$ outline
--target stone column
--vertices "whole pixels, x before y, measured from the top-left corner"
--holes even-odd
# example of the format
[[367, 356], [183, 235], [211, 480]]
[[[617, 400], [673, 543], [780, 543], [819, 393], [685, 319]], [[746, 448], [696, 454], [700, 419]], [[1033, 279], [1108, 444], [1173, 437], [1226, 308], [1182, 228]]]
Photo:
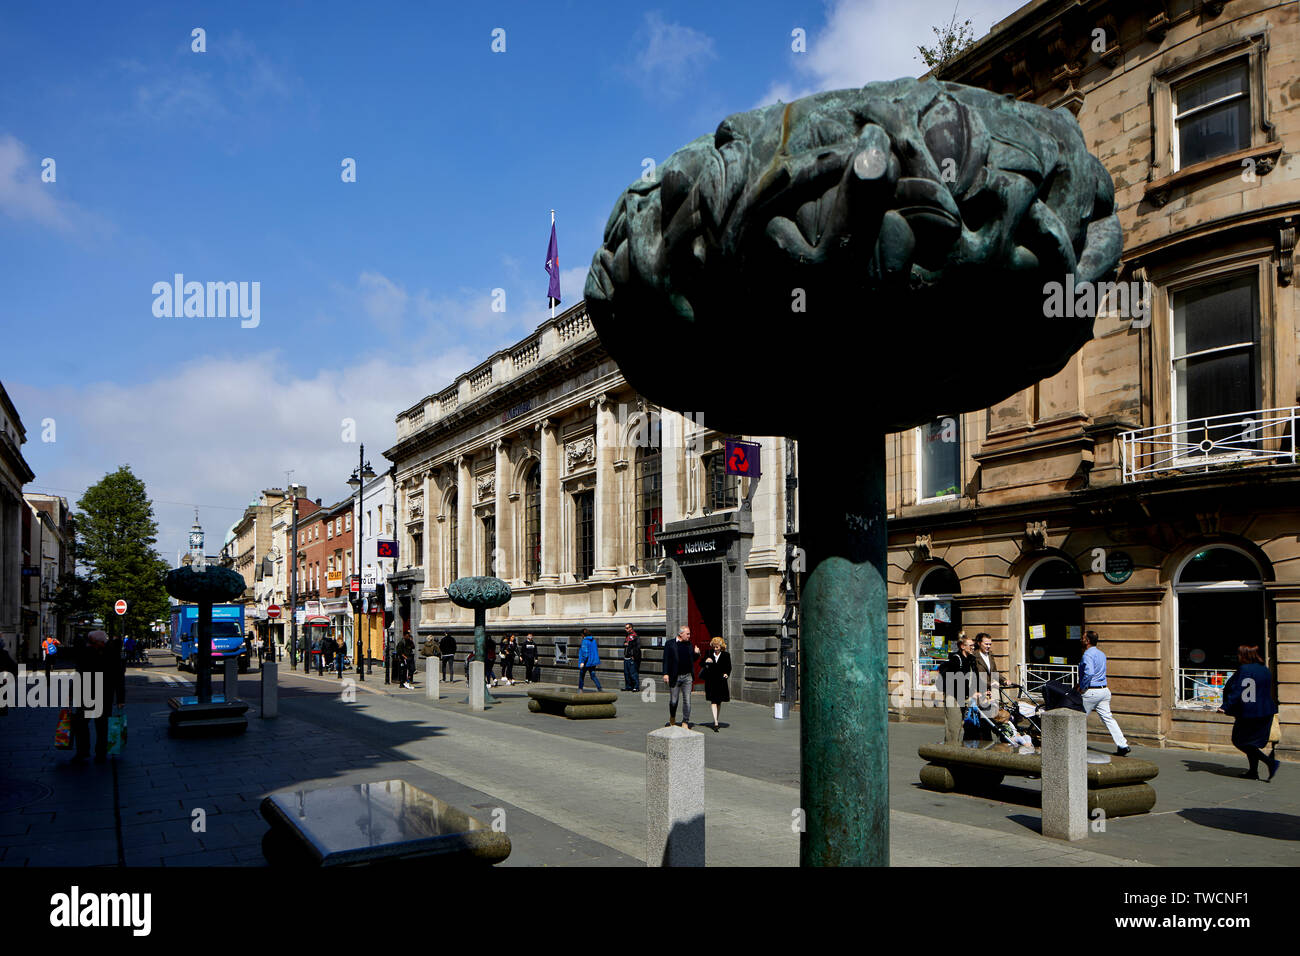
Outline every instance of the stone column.
[[420, 565], [425, 571], [424, 588], [432, 587], [434, 581], [432, 570], [434, 510], [432, 506], [435, 489], [432, 470], [427, 470], [423, 476], [423, 493], [422, 497], [423, 517], [422, 552], [419, 557]]
[[468, 456], [461, 456], [457, 461], [457, 496], [456, 501], [458, 530], [457, 551], [457, 576], [462, 577], [475, 575], [472, 546], [473, 538], [472, 527], [475, 490]]
[[436, 700], [440, 699], [440, 658], [436, 656], [430, 656], [425, 659], [426, 683], [426, 696], [431, 699]]
[[702, 734], [678, 726], [651, 731], [647, 736], [647, 866], [705, 866], [705, 769], [704, 738]]
[[1058, 707], [1044, 714], [1042, 722], [1042, 832], [1044, 836], [1071, 841], [1086, 838], [1088, 830], [1087, 751], [1086, 713]]
[[545, 419], [536, 425], [540, 439], [541, 556], [541, 575], [538, 583], [553, 584], [559, 581], [560, 524], [562, 509], [560, 480], [562, 450], [559, 444], [558, 429], [552, 421]]
[[684, 420], [680, 414], [664, 408], [660, 413], [661, 433], [662, 507], [664, 526], [682, 519], [682, 508], [681, 503], [684, 499], [683, 442]]
[[470, 710], [475, 711], [483, 711], [485, 707], [485, 693], [486, 689], [484, 664], [480, 659], [470, 662], [469, 671], [469, 684], [468, 689]]
[[495, 461], [495, 474], [494, 481], [497, 558], [494, 576], [513, 583], [516, 578], [516, 550], [513, 545], [513, 515], [509, 498], [511, 470], [508, 441], [502, 439], [494, 443]]
[[596, 408], [596, 485], [594, 497], [595, 517], [595, 546], [593, 578], [608, 578], [616, 576], [619, 547], [616, 538], [619, 528], [616, 511], [618, 503], [618, 478], [613, 467], [621, 439], [615, 405], [604, 392], [591, 402]]

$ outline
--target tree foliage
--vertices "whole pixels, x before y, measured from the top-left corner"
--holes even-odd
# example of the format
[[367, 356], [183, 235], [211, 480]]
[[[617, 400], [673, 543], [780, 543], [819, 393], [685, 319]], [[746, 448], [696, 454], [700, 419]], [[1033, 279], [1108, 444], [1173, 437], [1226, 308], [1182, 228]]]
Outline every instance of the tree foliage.
[[942, 27], [931, 27], [938, 41], [933, 47], [917, 46], [918, 52], [928, 68], [935, 71], [974, 44], [975, 39], [971, 20], [967, 19], [959, 23], [957, 19], [957, 6], [950, 21]]
[[[168, 568], [156, 550], [157, 526], [144, 483], [131, 472], [129, 466], [123, 466], [86, 490], [78, 503], [74, 520], [78, 577], [82, 580], [67, 587], [70, 602], [76, 601], [91, 615], [101, 617], [114, 631], [142, 636], [154, 621], [168, 617], [168, 600], [162, 579]], [[119, 619], [113, 610], [116, 600], [127, 600], [127, 614]]]

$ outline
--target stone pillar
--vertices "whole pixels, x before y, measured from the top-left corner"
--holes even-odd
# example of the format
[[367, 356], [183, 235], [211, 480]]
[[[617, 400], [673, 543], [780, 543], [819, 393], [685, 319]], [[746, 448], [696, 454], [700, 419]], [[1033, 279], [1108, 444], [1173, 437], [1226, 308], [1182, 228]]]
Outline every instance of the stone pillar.
[[591, 403], [596, 407], [596, 486], [594, 496], [595, 520], [595, 545], [593, 578], [607, 578], [616, 576], [619, 549], [616, 537], [620, 527], [617, 517], [618, 496], [617, 489], [618, 478], [614, 468], [621, 438], [615, 404], [603, 393]]
[[1071, 841], [1083, 839], [1088, 833], [1087, 750], [1086, 713], [1058, 707], [1044, 714], [1042, 722], [1042, 832], [1044, 836]]
[[224, 661], [224, 670], [223, 693], [227, 701], [238, 699], [238, 658], [228, 657]]
[[682, 503], [684, 491], [684, 473], [683, 438], [684, 420], [680, 414], [664, 408], [660, 413], [661, 433], [662, 505], [664, 527], [683, 518]]
[[514, 582], [516, 578], [516, 551], [513, 545], [513, 515], [509, 498], [511, 471], [508, 441], [502, 439], [494, 443], [495, 461], [494, 485], [497, 557], [495, 568], [495, 576], [509, 582]]
[[457, 495], [456, 499], [457, 515], [457, 577], [464, 577], [476, 574], [472, 545], [473, 539], [472, 523], [475, 494], [470, 462], [468, 456], [461, 456], [457, 461]]
[[477, 659], [470, 663], [469, 672], [469, 704], [472, 711], [483, 711], [485, 707], [485, 692], [484, 661]]
[[260, 709], [262, 718], [273, 718], [278, 716], [278, 664], [270, 661], [264, 661], [261, 668], [261, 702]]
[[536, 424], [540, 439], [540, 450], [541, 570], [540, 583], [555, 583], [559, 581], [560, 524], [562, 509], [560, 482], [561, 463], [560, 459], [562, 452], [559, 443], [558, 429], [548, 418]]
[[647, 736], [647, 866], [705, 866], [705, 778], [704, 735], [679, 726], [652, 731]]
[[440, 700], [440, 658], [436, 656], [425, 657], [426, 685], [426, 695], [429, 699]]
[[423, 493], [422, 497], [423, 517], [422, 552], [419, 558], [420, 567], [425, 570], [424, 583], [425, 588], [431, 587], [434, 581], [431, 558], [433, 553], [433, 523], [434, 519], [433, 498], [436, 488], [433, 479], [433, 474], [430, 469], [423, 475]]

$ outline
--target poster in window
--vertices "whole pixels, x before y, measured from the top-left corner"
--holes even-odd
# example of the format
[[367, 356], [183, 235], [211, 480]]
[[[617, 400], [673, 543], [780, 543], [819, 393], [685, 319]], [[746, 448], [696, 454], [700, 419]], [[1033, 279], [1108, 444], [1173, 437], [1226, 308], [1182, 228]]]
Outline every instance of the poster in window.
[[1046, 639], [1046, 625], [1038, 624], [1040, 625], [1031, 625], [1029, 629], [1029, 640], [1041, 640]]
[[1067, 625], [1066, 631], [1067, 631], [1066, 637], [1070, 640], [1081, 640], [1083, 629], [1081, 625]]
[[921, 613], [921, 630], [925, 632], [931, 632], [934, 630], [935, 616], [934, 612], [927, 612]]
[[1067, 663], [1065, 657], [1049, 656], [1049, 664], [1054, 664], [1063, 665]]
[[934, 620], [939, 623], [951, 623], [951, 602], [936, 602], [934, 612]]
[[947, 642], [944, 636], [936, 633], [932, 639], [932, 643], [934, 656], [945, 656], [947, 653]]

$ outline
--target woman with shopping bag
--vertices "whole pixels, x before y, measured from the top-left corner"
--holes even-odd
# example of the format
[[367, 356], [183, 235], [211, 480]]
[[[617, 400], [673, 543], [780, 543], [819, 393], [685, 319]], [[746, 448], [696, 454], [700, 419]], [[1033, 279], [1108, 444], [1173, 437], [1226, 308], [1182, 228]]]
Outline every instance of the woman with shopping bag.
[[1279, 768], [1279, 759], [1264, 755], [1263, 749], [1269, 742], [1272, 726], [1278, 711], [1272, 690], [1272, 674], [1263, 662], [1259, 647], [1242, 645], [1238, 649], [1239, 666], [1224, 686], [1221, 711], [1235, 718], [1231, 737], [1233, 745], [1247, 756], [1249, 765], [1247, 770], [1240, 775], [1244, 778], [1258, 780], [1258, 766], [1262, 761], [1269, 769], [1267, 780], [1271, 780]]
[[[74, 709], [71, 724], [72, 736], [76, 749], [73, 761], [82, 762], [89, 758], [89, 721], [94, 714], [96, 737], [95, 762], [105, 762], [109, 754], [109, 725], [115, 715], [123, 720], [119, 705], [124, 702], [125, 672], [120, 646], [110, 640], [106, 632], [96, 628], [75, 644], [77, 672], [81, 675], [92, 674], [90, 685], [99, 695], [99, 700], [81, 701], [84, 706]], [[84, 689], [88, 683], [81, 677], [81, 685]]]

